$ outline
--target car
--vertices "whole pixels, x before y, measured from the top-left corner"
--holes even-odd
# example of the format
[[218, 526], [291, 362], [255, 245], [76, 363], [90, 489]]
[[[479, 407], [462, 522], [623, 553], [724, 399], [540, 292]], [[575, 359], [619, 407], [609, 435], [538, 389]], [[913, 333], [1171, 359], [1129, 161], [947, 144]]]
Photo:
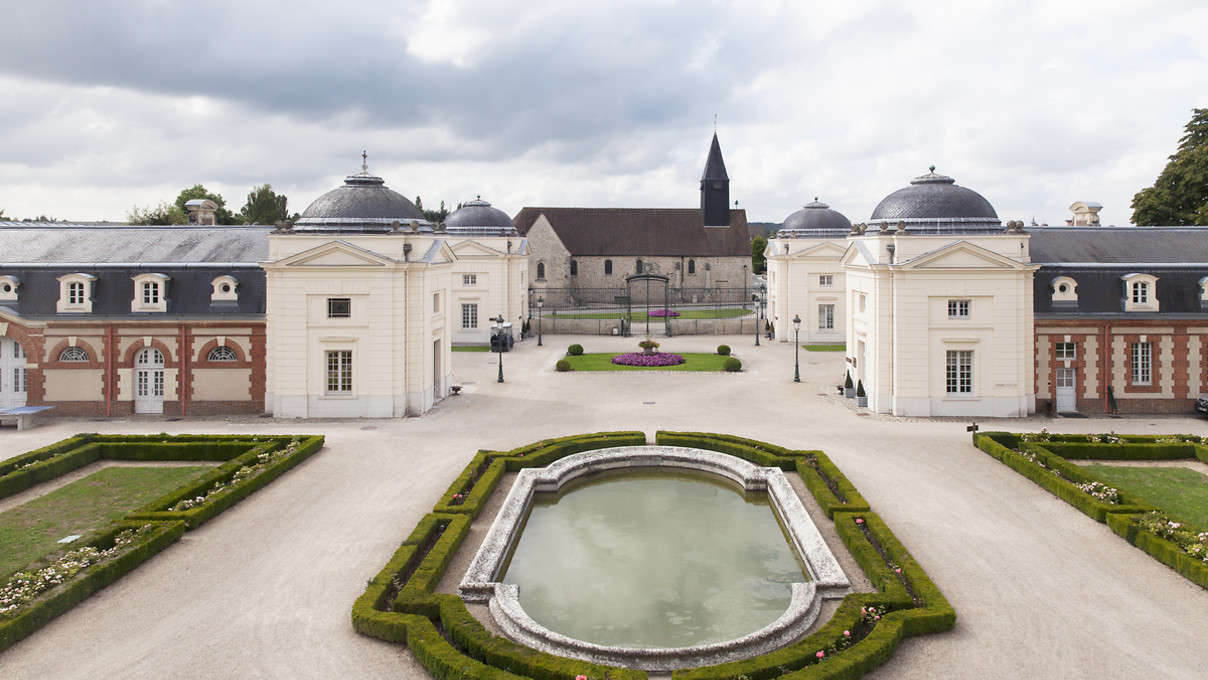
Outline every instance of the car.
[[1208, 393], [1199, 396], [1195, 404], [1195, 410], [1201, 413], [1208, 414]]

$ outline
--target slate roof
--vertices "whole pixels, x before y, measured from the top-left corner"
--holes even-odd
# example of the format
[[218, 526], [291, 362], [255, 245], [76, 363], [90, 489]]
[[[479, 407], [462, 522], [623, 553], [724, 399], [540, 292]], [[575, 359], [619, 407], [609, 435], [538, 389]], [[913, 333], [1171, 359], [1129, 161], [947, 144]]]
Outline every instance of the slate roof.
[[1033, 262], [1042, 263], [1199, 263], [1208, 265], [1208, 228], [1186, 227], [1028, 227], [1027, 232], [1031, 234], [1030, 249]]
[[364, 172], [346, 177], [345, 184], [324, 194], [311, 203], [294, 224], [294, 231], [380, 231], [394, 221], [405, 223], [416, 220], [427, 223], [423, 214], [414, 203], [402, 195], [386, 187], [382, 178]]
[[[1208, 316], [1208, 309], [1200, 303], [1201, 291], [1200, 280], [1208, 274], [1208, 228], [1175, 227], [1029, 227], [1032, 262], [1042, 265], [1034, 276], [1034, 313], [1039, 317], [1112, 317], [1142, 319]], [[1124, 312], [1125, 289], [1122, 277], [1132, 273], [1146, 273], [1158, 278], [1154, 293], [1160, 312]], [[1077, 305], [1053, 301], [1052, 283], [1059, 276], [1068, 276], [1076, 282]]]
[[526, 235], [540, 216], [544, 215], [568, 251], [575, 256], [633, 256], [750, 257], [750, 248], [745, 210], [730, 210], [730, 227], [705, 227], [700, 209], [574, 208], [525, 207], [512, 219], [522, 235]]
[[930, 173], [913, 179], [910, 186], [898, 190], [885, 197], [874, 210], [869, 222], [879, 223], [888, 222], [892, 224], [904, 221], [912, 231], [927, 233], [951, 233], [996, 231], [1002, 229], [997, 213], [988, 201], [975, 191], [956, 185], [952, 178], [935, 173], [932, 165]]
[[479, 198], [467, 202], [447, 216], [445, 220], [445, 228], [451, 232], [461, 234], [470, 233], [483, 235], [505, 233], [516, 233], [515, 225], [511, 218], [504, 212], [494, 207], [488, 202]]
[[713, 136], [709, 153], [702, 176], [702, 180], [708, 180], [712, 181], [719, 180], [728, 181], [729, 179], [721, 152], [718, 138], [716, 132]]
[[[258, 225], [213, 227], [179, 226], [136, 227], [107, 225], [97, 226], [56, 223], [0, 223], [0, 274], [19, 278], [18, 302], [0, 302], [1, 306], [27, 318], [69, 318], [98, 321], [115, 318], [168, 318], [184, 316], [214, 318], [262, 318], [265, 305], [265, 275], [258, 263], [268, 258], [267, 235], [273, 228]], [[97, 277], [92, 286], [93, 310], [91, 314], [58, 314], [56, 309], [60, 290], [58, 277], [72, 273], [85, 273]], [[131, 313], [130, 306], [135, 294], [133, 276], [150, 272], [162, 273], [170, 277], [166, 287], [167, 313]], [[238, 280], [238, 302], [211, 303], [212, 281], [223, 274]]]
[[804, 208], [793, 213], [785, 219], [778, 237], [782, 238], [791, 237], [823, 236], [845, 236], [851, 232], [851, 222], [846, 216], [832, 209], [826, 204], [816, 200], [805, 205]]
[[13, 263], [168, 263], [260, 262], [268, 257], [267, 235], [273, 228], [265, 226], [185, 226], [181, 225], [140, 227], [107, 225], [101, 226], [53, 223], [0, 222], [0, 268]]

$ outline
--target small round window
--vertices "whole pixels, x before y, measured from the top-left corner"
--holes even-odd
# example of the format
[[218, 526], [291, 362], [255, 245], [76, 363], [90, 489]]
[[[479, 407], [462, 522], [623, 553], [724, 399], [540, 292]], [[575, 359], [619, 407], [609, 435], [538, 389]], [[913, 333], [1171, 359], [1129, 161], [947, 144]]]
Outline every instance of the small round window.
[[5, 283], [2, 288], [3, 292], [7, 293], [11, 293], [13, 289], [11, 284], [7, 283]]
[[220, 287], [221, 292], [224, 293], [230, 293], [231, 291], [231, 287], [229, 283], [223, 283]]
[[1068, 285], [1063, 283], [1058, 286], [1058, 291], [1061, 293], [1065, 293], [1069, 291]]

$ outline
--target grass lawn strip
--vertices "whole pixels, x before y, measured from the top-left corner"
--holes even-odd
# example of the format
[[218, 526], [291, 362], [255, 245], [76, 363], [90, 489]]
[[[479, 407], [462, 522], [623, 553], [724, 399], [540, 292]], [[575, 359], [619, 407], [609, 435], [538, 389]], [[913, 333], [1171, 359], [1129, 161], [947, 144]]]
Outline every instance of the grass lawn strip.
[[1085, 468], [1088, 472], [1114, 486], [1120, 487], [1157, 506], [1163, 508], [1171, 515], [1203, 527], [1208, 527], [1208, 477], [1194, 470], [1183, 467], [1129, 467], [1098, 465], [1092, 465]]
[[1186, 492], [1195, 497], [1189, 506], [1185, 501], [1179, 506], [1192, 513], [1203, 507], [1203, 482], [1197, 487], [1179, 487], [1191, 481], [1151, 474], [1156, 469], [1170, 470], [1170, 461], [1197, 461], [1208, 464], [1208, 438], [1192, 435], [1074, 435], [1052, 434], [1043, 429], [1038, 433], [974, 432], [973, 443], [980, 449], [1097, 521], [1105, 524], [1118, 535], [1199, 586], [1208, 588], [1208, 526], [1189, 521], [1169, 507], [1152, 501], [1124, 485], [1114, 486], [1094, 468], [1128, 469], [1117, 464], [1079, 466], [1072, 461], [1136, 461], [1142, 464], [1161, 461], [1166, 466], [1150, 465], [1134, 473], [1133, 482], [1168, 496]]
[[[117, 501], [125, 513], [115, 520], [0, 580], [0, 653], [132, 570], [180, 538], [187, 530], [195, 528], [269, 483], [323, 447], [323, 436], [174, 435], [109, 435], [83, 434], [0, 462], [0, 498], [11, 498], [101, 461], [144, 461], [147, 465], [104, 468], [102, 477], [139, 477], [139, 470], [154, 470], [168, 477], [194, 468], [193, 473], [170, 483], [164, 478], [161, 488], [136, 485]], [[67, 517], [72, 511], [57, 506], [56, 498], [86, 496], [81, 479], [35, 499]], [[60, 538], [64, 527], [39, 522], [31, 519], [41, 531]], [[197, 465], [155, 465], [167, 461]]]
[[621, 353], [591, 353], [578, 356], [570, 356], [564, 357], [570, 364], [573, 371], [589, 372], [612, 371], [677, 371], [720, 372], [724, 371], [723, 364], [728, 357], [714, 354], [700, 353], [677, 353], [686, 359], [685, 363], [674, 366], [658, 367], [646, 367], [611, 364], [611, 358]]
[[845, 344], [839, 343], [841, 344], [806, 344], [801, 346], [806, 350], [812, 352], [843, 352], [846, 348]]
[[451, 352], [489, 352], [491, 348], [489, 345], [475, 345], [473, 346], [455, 346], [451, 347]]
[[0, 544], [5, 548], [0, 554], [0, 579], [6, 578], [24, 567], [53, 553], [71, 547], [57, 542], [67, 535], [88, 535], [131, 511], [181, 485], [199, 477], [213, 468], [191, 465], [187, 467], [113, 467], [101, 469], [64, 487], [0, 514]]

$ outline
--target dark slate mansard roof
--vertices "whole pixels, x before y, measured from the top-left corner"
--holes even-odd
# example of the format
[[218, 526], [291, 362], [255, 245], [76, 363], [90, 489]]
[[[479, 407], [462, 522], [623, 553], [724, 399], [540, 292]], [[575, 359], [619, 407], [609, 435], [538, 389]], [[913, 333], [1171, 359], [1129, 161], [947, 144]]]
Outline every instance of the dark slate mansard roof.
[[730, 210], [730, 226], [726, 228], [705, 228], [700, 209], [570, 208], [525, 207], [512, 220], [525, 237], [539, 217], [544, 214], [571, 256], [636, 257], [666, 256], [675, 257], [751, 257], [745, 210]]
[[[19, 278], [18, 302], [0, 302], [0, 306], [26, 318], [50, 317], [92, 319], [111, 317], [165, 318], [170, 317], [263, 318], [265, 303], [265, 274], [258, 264], [269, 256], [266, 236], [272, 227], [256, 226], [226, 226], [218, 227], [172, 226], [142, 227], [0, 222], [0, 274]], [[98, 277], [93, 286], [92, 314], [57, 314], [60, 276], [79, 272]], [[155, 272], [167, 275], [167, 313], [132, 313], [130, 307], [135, 294], [133, 276]], [[213, 279], [225, 275], [238, 280], [238, 302], [211, 302]]]
[[[1200, 302], [1201, 292], [1200, 279], [1208, 275], [1208, 229], [1191, 227], [1029, 227], [1031, 260], [1042, 267], [1034, 275], [1034, 315], [1048, 318], [1071, 317], [1167, 318], [1208, 316], [1208, 310]], [[1125, 289], [1122, 277], [1134, 273], [1150, 274], [1158, 279], [1154, 292], [1160, 312], [1124, 312]], [[1077, 305], [1054, 301], [1052, 286], [1054, 279], [1066, 275], [1076, 282]]]

